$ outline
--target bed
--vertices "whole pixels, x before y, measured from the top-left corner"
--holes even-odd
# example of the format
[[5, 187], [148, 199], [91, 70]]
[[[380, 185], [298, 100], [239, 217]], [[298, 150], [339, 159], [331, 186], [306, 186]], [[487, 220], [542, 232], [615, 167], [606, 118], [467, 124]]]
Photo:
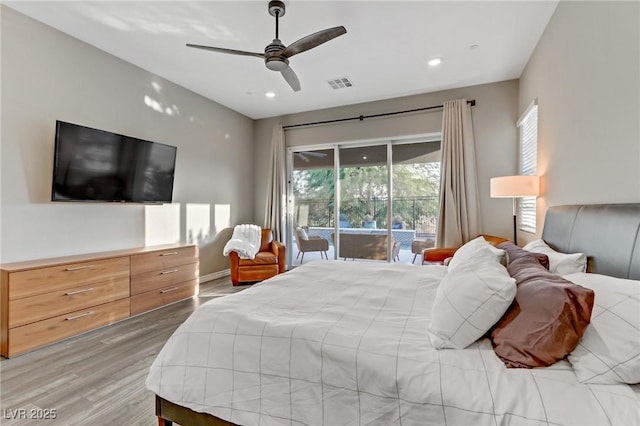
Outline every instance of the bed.
[[[440, 282], [449, 274], [446, 266], [320, 261], [309, 263], [238, 293], [205, 303], [178, 328], [154, 361], [147, 379], [147, 387], [156, 394], [156, 412], [160, 424], [204, 425], [253, 424], [296, 425], [322, 425], [537, 424], [640, 424], [640, 385], [623, 383], [603, 384], [581, 382], [567, 358], [543, 368], [506, 368], [487, 337], [481, 337], [463, 349], [435, 349], [427, 329]], [[639, 285], [640, 273], [640, 204], [554, 206], [547, 211], [542, 239], [562, 253], [586, 252], [589, 260], [589, 278], [605, 275], [628, 286]], [[629, 299], [638, 303], [640, 287], [634, 288]], [[624, 361], [633, 366], [640, 360], [639, 354]], [[624, 335], [635, 348], [636, 334]]]

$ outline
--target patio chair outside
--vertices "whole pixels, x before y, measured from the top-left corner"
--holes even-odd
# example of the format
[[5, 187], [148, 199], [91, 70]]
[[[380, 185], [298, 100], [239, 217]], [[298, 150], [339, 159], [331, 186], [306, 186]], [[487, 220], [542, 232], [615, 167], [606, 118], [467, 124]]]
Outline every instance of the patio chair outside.
[[324, 252], [324, 258], [328, 260], [328, 256], [327, 252], [329, 247], [329, 241], [319, 236], [309, 236], [303, 228], [297, 227], [294, 234], [298, 249], [298, 253], [296, 260], [302, 255], [300, 259], [300, 263], [303, 264], [304, 254], [307, 252], [320, 252], [322, 259], [322, 255]]

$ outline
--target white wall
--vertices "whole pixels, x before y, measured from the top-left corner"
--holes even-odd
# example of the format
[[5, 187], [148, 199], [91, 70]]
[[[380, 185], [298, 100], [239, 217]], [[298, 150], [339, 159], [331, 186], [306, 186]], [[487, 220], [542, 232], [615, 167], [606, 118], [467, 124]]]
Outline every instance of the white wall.
[[[5, 262], [135, 247], [170, 242], [196, 242], [200, 247], [202, 275], [227, 268], [226, 259], [210, 247], [217, 233], [224, 228], [253, 218], [253, 178], [251, 164], [253, 160], [253, 121], [242, 115], [3, 6], [1, 10], [2, 59], [1, 200], [1, 260]], [[177, 146], [177, 161], [174, 192], [174, 204], [161, 206], [125, 205], [105, 203], [51, 203], [50, 196], [55, 126], [56, 119]]]
[[[521, 114], [535, 97], [539, 100], [538, 171], [543, 177], [545, 192], [538, 202], [538, 235], [541, 231], [545, 212], [548, 206], [563, 204], [640, 202], [640, 2], [566, 2], [559, 4], [520, 79], [519, 110]], [[522, 234], [526, 241], [535, 238], [530, 234]]]
[[[517, 130], [515, 126], [517, 117], [518, 81], [512, 80], [502, 82], [354, 105], [308, 112], [256, 121], [255, 213], [254, 220], [262, 224], [265, 209], [270, 147], [273, 124], [280, 122], [285, 125], [334, 119], [389, 112], [439, 105], [446, 100], [461, 98], [476, 99], [476, 105], [472, 109], [478, 170], [482, 226], [482, 232], [507, 237], [512, 236], [511, 201], [504, 199], [493, 199], [489, 197], [489, 181], [491, 177], [514, 174], [516, 170], [517, 148]], [[348, 122], [293, 129], [286, 132], [286, 146], [302, 146], [327, 143], [374, 139], [441, 132], [442, 110], [435, 110], [427, 112]]]

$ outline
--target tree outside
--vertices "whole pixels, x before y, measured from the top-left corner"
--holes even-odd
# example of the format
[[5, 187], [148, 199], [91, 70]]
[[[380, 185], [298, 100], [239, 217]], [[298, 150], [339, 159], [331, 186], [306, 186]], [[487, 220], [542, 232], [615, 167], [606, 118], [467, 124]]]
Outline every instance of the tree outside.
[[[438, 162], [415, 164], [396, 164], [392, 165], [393, 191], [393, 228], [414, 229], [418, 232], [435, 233], [435, 222], [438, 212], [438, 200], [440, 176], [440, 166]], [[387, 228], [387, 166], [382, 166], [342, 167], [339, 172], [342, 204], [340, 214], [341, 227], [360, 227], [363, 221], [370, 219], [375, 222], [378, 228]], [[307, 226], [333, 227], [335, 190], [334, 181], [334, 169], [295, 170], [293, 176], [293, 187], [297, 206], [308, 205]]]

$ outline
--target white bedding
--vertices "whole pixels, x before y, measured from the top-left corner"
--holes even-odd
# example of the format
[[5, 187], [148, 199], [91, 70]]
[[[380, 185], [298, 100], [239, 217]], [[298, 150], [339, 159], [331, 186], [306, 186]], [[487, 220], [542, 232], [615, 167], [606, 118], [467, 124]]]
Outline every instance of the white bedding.
[[482, 339], [463, 350], [434, 350], [427, 329], [430, 320], [431, 306], [439, 281], [446, 273], [446, 267], [334, 261], [314, 261], [239, 293], [207, 302], [177, 329], [153, 363], [147, 381], [147, 388], [169, 401], [242, 425], [445, 425], [520, 424], [627, 425], [640, 424], [640, 402], [637, 385], [587, 385], [579, 383], [570, 365], [565, 361], [540, 369], [507, 369], [495, 355], [488, 339]]

